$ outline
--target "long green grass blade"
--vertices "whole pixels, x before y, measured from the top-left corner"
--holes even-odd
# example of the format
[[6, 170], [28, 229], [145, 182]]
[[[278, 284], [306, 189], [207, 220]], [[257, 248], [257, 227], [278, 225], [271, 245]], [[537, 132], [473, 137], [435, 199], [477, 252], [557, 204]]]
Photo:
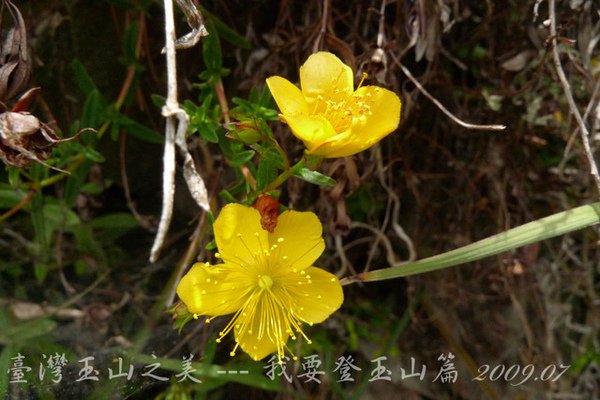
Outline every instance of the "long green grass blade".
[[589, 204], [555, 214], [520, 226], [460, 248], [451, 251], [414, 262], [401, 264], [388, 268], [370, 271], [343, 279], [342, 284], [357, 282], [377, 281], [391, 279], [433, 271], [469, 262], [478, 260], [529, 244], [565, 234], [600, 222], [600, 202]]

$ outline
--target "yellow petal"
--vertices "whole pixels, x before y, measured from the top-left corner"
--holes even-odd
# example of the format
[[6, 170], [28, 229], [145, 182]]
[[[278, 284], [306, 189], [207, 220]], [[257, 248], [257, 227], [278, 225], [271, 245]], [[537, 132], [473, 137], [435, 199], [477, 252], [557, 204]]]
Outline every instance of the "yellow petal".
[[[253, 360], [258, 361], [272, 353], [281, 351], [283, 354], [283, 348], [289, 337], [289, 332], [274, 332], [275, 327], [286, 327], [279, 320], [282, 316], [281, 314], [284, 310], [273, 308], [271, 304], [267, 303], [269, 296], [263, 296], [257, 303], [255, 311], [248, 317], [252, 319], [246, 323], [242, 323], [236, 324], [235, 333], [236, 341], [240, 346]], [[242, 326], [247, 329], [242, 330]]]
[[331, 158], [336, 157], [344, 157], [352, 155], [364, 150], [372, 146], [397, 128], [400, 120], [401, 102], [398, 96], [394, 93], [386, 89], [374, 86], [366, 86], [358, 89], [354, 95], [368, 106], [368, 110], [363, 119], [356, 122], [352, 127], [350, 131], [335, 136], [314, 151], [314, 154], [321, 155]]
[[222, 209], [213, 226], [215, 238], [220, 255], [226, 264], [232, 264], [240, 266], [247, 270], [249, 268], [253, 269], [258, 268], [262, 265], [263, 254], [260, 253], [268, 249], [268, 240], [267, 231], [263, 230], [260, 221], [260, 214], [256, 209], [238, 204], [228, 204]]
[[336, 276], [322, 269], [315, 267], [311, 267], [305, 270], [306, 276], [310, 276], [310, 283], [303, 282], [301, 285], [288, 284], [287, 289], [291, 297], [295, 299], [296, 306], [294, 312], [296, 317], [308, 323], [318, 323], [323, 321], [327, 318], [339, 308], [343, 302], [344, 297], [342, 288]]
[[334, 136], [335, 136], [335, 132], [330, 122], [324, 116], [316, 116], [299, 115], [295, 116], [284, 116], [285, 121], [289, 126], [295, 136], [302, 140], [309, 151], [314, 148], [319, 146]]
[[322, 253], [325, 247], [324, 241], [322, 237], [322, 225], [317, 216], [311, 212], [300, 212], [289, 210], [282, 213], [278, 218], [277, 225], [273, 233], [269, 235], [270, 247], [276, 246], [274, 251], [272, 252], [277, 261], [275, 265], [277, 270], [272, 272], [278, 275], [289, 273], [294, 269], [300, 271], [311, 266]]
[[279, 76], [274, 76], [267, 79], [266, 80], [267, 85], [282, 114], [287, 115], [291, 115], [308, 114], [308, 106], [299, 88], [294, 85], [289, 81]]
[[353, 128], [353, 136], [364, 140], [369, 146], [377, 142], [387, 135], [395, 130], [399, 126], [401, 111], [401, 102], [398, 96], [393, 92], [386, 89], [375, 86], [365, 86], [358, 89], [355, 94], [364, 100], [369, 107], [370, 112], [366, 116], [366, 121]]
[[188, 273], [182, 278], [177, 288], [177, 294], [187, 307], [189, 312], [201, 315], [216, 316], [229, 314], [234, 312], [241, 307], [245, 299], [243, 295], [246, 291], [239, 283], [239, 280], [232, 280], [228, 272], [228, 268], [224, 265], [211, 266], [206, 264], [196, 263], [192, 267]]
[[331, 53], [325, 52], [318, 52], [311, 55], [307, 60], [300, 68], [300, 80], [303, 93], [310, 107], [319, 95], [326, 99], [349, 95], [353, 92], [354, 82], [353, 71], [337, 57]]
[[[353, 133], [351, 128], [345, 131], [332, 136], [331, 138], [326, 141], [321, 142], [319, 145], [313, 147], [309, 152], [312, 155], [324, 157], [328, 158], [341, 157], [345, 156], [333, 155], [331, 154], [342, 153], [338, 150], [346, 150], [346, 148], [356, 148], [359, 146], [352, 141], [351, 137]], [[359, 150], [355, 152], [359, 152]]]

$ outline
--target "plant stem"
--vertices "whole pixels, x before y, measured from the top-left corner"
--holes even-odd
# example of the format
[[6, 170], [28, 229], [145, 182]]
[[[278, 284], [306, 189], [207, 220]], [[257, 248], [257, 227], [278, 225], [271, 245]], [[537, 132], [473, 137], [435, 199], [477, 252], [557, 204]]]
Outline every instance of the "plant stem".
[[294, 172], [304, 164], [304, 159], [299, 160], [294, 166], [290, 167], [289, 166], [278, 176], [264, 189], [264, 192], [268, 192], [274, 190], [282, 184], [293, 175]]

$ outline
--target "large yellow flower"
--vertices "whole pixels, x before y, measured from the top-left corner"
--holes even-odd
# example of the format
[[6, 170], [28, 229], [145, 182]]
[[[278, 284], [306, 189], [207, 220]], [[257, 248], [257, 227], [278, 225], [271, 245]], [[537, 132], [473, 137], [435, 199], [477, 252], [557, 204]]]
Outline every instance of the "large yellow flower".
[[300, 327], [303, 322], [310, 324], [322, 322], [342, 305], [343, 293], [337, 276], [311, 265], [323, 252], [322, 226], [316, 215], [310, 212], [285, 211], [278, 218], [277, 224], [272, 233], [262, 229], [260, 213], [255, 209], [237, 204], [229, 204], [223, 208], [214, 225], [215, 238], [219, 252], [216, 256], [222, 260], [221, 264], [212, 266], [207, 263], [196, 263], [178, 284], [177, 293], [191, 313], [208, 316], [207, 323], [217, 316], [235, 314], [227, 326], [219, 333], [218, 342], [233, 329], [236, 343], [231, 355], [240, 347], [256, 361], [276, 351], [280, 359], [284, 357], [288, 338], [300, 334], [310, 342]]
[[375, 86], [363, 86], [354, 91], [354, 79], [352, 70], [334, 55], [327, 52], [319, 52], [311, 55], [300, 69], [300, 78], [301, 90], [284, 78], [277, 76], [269, 77], [266, 82], [281, 112], [280, 119], [288, 124], [294, 135], [303, 141], [310, 154], [329, 158], [350, 156], [370, 147], [395, 130], [400, 122], [401, 101], [397, 95], [386, 89]]

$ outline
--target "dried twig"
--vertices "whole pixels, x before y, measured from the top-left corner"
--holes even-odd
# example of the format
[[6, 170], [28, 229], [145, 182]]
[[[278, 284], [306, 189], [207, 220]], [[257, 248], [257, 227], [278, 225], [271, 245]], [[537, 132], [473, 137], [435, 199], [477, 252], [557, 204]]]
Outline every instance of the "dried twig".
[[341, 263], [341, 268], [336, 272], [336, 276], [339, 278], [343, 277], [346, 273], [348, 269], [355, 271], [352, 264], [348, 258], [344, 249], [343, 243], [343, 239], [341, 234], [335, 234], [334, 239], [335, 246], [336, 248], [336, 252], [340, 259]]
[[600, 194], [600, 177], [596, 163], [589, 142], [589, 131], [575, 103], [570, 86], [563, 69], [558, 51], [558, 45], [556, 27], [555, 0], [549, 0], [550, 35], [552, 44], [552, 53], [555, 68], [564, 92], [570, 111], [574, 116], [579, 128], [579, 131], [586, 156], [590, 165], [590, 172], [593, 178], [599, 194]]
[[[128, 179], [126, 163], [126, 153], [125, 151], [127, 135], [123, 131], [119, 136], [120, 140], [119, 145], [119, 157], [121, 180], [124, 190], [125, 197], [127, 205], [132, 214], [141, 226], [145, 229], [151, 232], [155, 232], [156, 228], [150, 218], [139, 213], [135, 204], [132, 198]], [[119, 109], [122, 107], [136, 75], [138, 67], [135, 63], [128, 67], [127, 74], [116, 101], [115, 108]], [[141, 54], [144, 28], [140, 28], [136, 39], [135, 56], [138, 60]], [[144, 13], [140, 12], [138, 19], [138, 23], [140, 27], [144, 27], [145, 21]]]
[[[168, 91], [166, 103], [162, 110], [162, 114], [167, 118], [165, 130], [165, 145], [163, 159], [163, 200], [161, 216], [157, 234], [151, 250], [150, 261], [154, 263], [157, 259], [171, 221], [175, 188], [175, 144], [179, 147], [180, 152], [184, 158], [184, 177], [192, 195], [200, 207], [208, 211], [210, 210], [207, 192], [204, 182], [194, 166], [193, 160], [187, 148], [186, 135], [189, 122], [188, 114], [178, 105], [177, 93], [176, 56], [176, 37], [175, 32], [172, 0], [164, 0], [165, 16], [166, 49], [167, 69]], [[201, 32], [206, 33], [205, 29]]]
[[85, 312], [81, 310], [72, 308], [63, 308], [42, 304], [38, 304], [33, 302], [14, 300], [15, 301], [8, 300], [6, 307], [17, 320], [31, 320], [41, 318], [45, 318], [51, 315], [61, 319], [77, 319], [85, 317]]
[[467, 129], [482, 130], [503, 130], [507, 127], [503, 125], [483, 125], [468, 123], [461, 120], [444, 107], [445, 106], [429, 93], [403, 64], [399, 60], [392, 52], [390, 55], [394, 61], [400, 68], [403, 72], [427, 98], [431, 101], [445, 114], [452, 120], [456, 123]]
[[119, 158], [121, 181], [123, 186], [126, 203], [130, 211], [141, 227], [151, 232], [155, 232], [155, 228], [149, 218], [139, 213], [135, 204], [132, 198], [128, 179], [125, 155], [126, 139], [127, 135], [123, 132], [122, 132], [119, 139]]
[[[597, 109], [600, 96], [600, 78], [596, 83], [591, 97], [587, 105], [583, 115], [583, 120], [587, 121], [592, 111]], [[559, 171], [562, 171], [564, 169], [576, 137], [580, 130], [577, 126], [570, 135], [564, 150], [563, 153], [563, 158], [560, 163], [558, 167]], [[592, 127], [592, 137], [594, 130]]]
[[327, 33], [327, 27], [328, 19], [330, 16], [330, 4], [331, 0], [323, 0], [323, 7], [321, 24], [319, 32], [317, 37], [313, 45], [312, 51], [313, 53], [317, 52], [322, 49], [323, 41]]
[[165, 288], [165, 307], [169, 307], [173, 305], [176, 294], [176, 290], [180, 280], [193, 262], [199, 251], [202, 237], [203, 237], [202, 232], [205, 227], [206, 219], [206, 213], [203, 213], [200, 218], [193, 233], [190, 238], [190, 242], [185, 252], [180, 260], [177, 264], [169, 282], [169, 283]]
[[13, 208], [6, 212], [2, 214], [0, 214], [0, 222], [4, 221], [5, 220], [17, 212], [28, 204], [33, 200], [33, 197], [36, 192], [37, 191], [33, 190], [31, 192], [16, 205]]
[[376, 158], [377, 172], [380, 183], [388, 195], [389, 201], [393, 202], [393, 208], [391, 222], [392, 228], [398, 237], [406, 246], [408, 253], [408, 257], [407, 262], [415, 261], [417, 257], [417, 252], [411, 238], [399, 223], [400, 217], [400, 199], [397, 194], [388, 184], [384, 175], [384, 167], [380, 147], [374, 153]]

